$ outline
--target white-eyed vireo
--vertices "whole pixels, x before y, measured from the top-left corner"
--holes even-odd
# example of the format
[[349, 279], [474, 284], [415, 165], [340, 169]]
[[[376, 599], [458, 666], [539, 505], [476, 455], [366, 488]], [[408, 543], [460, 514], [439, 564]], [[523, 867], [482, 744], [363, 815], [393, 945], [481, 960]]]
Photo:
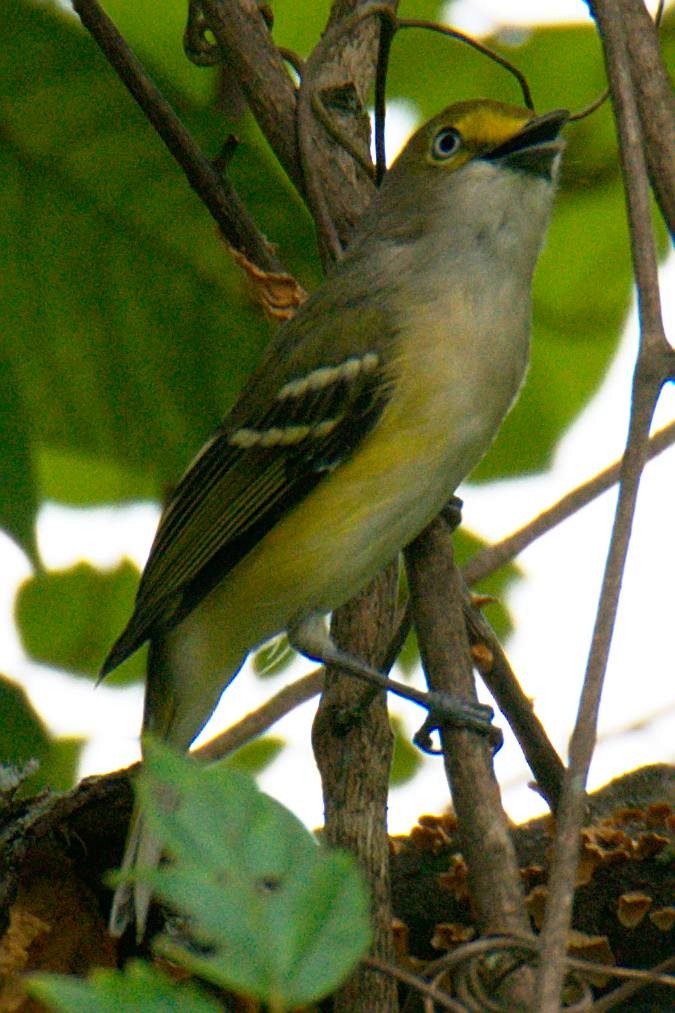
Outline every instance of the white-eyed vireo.
[[[249, 651], [284, 629], [295, 647], [326, 661], [335, 656], [325, 628], [316, 621], [349, 599], [429, 523], [489, 447], [523, 380], [528, 354], [532, 276], [550, 215], [566, 111], [537, 116], [529, 110], [486, 100], [456, 103], [417, 131], [386, 175], [342, 262], [290, 321], [282, 325], [232, 411], [183, 476], [163, 514], [140, 585], [133, 615], [102, 668], [103, 676], [150, 640], [143, 729], [186, 750], [210, 717], [223, 690], [238, 671]], [[150, 891], [137, 885], [117, 888], [110, 930], [119, 935], [135, 911], [137, 933], [143, 934]], [[135, 814], [123, 866], [156, 864], [160, 851]]]

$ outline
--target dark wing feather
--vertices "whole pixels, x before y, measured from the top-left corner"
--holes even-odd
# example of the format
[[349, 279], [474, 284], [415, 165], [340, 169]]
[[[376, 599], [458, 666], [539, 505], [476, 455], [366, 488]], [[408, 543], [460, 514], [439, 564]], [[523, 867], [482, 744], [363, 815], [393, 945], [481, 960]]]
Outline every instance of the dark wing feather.
[[[146, 639], [182, 620], [294, 505], [301, 501], [326, 473], [348, 457], [379, 418], [389, 393], [381, 369], [376, 366], [290, 396], [272, 400], [258, 418], [236, 428], [222, 428], [205, 447], [180, 481], [164, 513], [139, 587], [134, 614], [103, 666], [102, 677], [133, 653]], [[265, 446], [258, 442], [246, 447], [236, 444], [236, 433], [268, 433], [275, 430], [289, 431], [289, 427], [308, 427], [308, 435], [294, 443]]]

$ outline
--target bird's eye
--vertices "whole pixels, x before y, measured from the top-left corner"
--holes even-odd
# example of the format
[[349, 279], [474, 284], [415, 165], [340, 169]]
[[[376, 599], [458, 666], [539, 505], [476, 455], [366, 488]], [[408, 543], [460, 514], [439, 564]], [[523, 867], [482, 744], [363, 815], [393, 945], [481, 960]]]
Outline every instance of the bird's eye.
[[438, 132], [433, 141], [431, 150], [434, 157], [440, 160], [444, 160], [455, 154], [461, 145], [461, 137], [458, 131], [453, 128], [444, 128]]

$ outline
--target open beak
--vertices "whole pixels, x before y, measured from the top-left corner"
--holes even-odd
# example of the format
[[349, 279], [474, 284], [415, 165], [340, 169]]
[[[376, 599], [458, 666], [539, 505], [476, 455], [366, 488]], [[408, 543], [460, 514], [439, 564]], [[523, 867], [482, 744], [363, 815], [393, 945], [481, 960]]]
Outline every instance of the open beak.
[[516, 135], [483, 156], [486, 160], [501, 160], [513, 169], [537, 175], [550, 177], [555, 160], [564, 147], [564, 142], [559, 135], [562, 128], [569, 119], [570, 112], [561, 108], [532, 119]]

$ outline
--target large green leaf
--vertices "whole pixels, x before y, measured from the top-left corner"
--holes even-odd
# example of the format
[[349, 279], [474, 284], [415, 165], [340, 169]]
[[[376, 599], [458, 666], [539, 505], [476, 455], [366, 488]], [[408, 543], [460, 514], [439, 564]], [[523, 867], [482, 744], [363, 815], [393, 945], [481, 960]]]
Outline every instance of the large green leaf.
[[[29, 463], [37, 459], [41, 494], [82, 503], [108, 498], [160, 497], [228, 408], [271, 333], [217, 236], [213, 222], [154, 133], [76, 21], [46, 7], [8, 0], [3, 11], [3, 60], [0, 69], [0, 170], [3, 180], [0, 291], [4, 353], [15, 376], [0, 413], [0, 439], [13, 453], [2, 478], [1, 515], [10, 530], [28, 545], [36, 500]], [[306, 214], [252, 126], [244, 124], [232, 175], [265, 229], [295, 251], [289, 260], [310, 283], [311, 235]], [[226, 131], [218, 113], [180, 95], [159, 66], [158, 78], [208, 152], [216, 152]], [[65, 460], [73, 483], [67, 483], [61, 465]], [[269, 199], [278, 189], [285, 196], [279, 202]]]
[[[126, 624], [138, 581], [138, 571], [129, 563], [121, 564], [115, 571], [102, 572], [82, 562], [67, 570], [42, 572], [27, 579], [18, 591], [15, 607], [15, 614], [26, 651], [36, 660], [64, 670], [96, 678], [111, 646]], [[143, 679], [144, 673], [143, 652], [136, 652], [120, 669], [121, 675], [110, 676], [118, 685]]]
[[291, 812], [257, 790], [252, 780], [224, 763], [207, 768], [170, 752], [165, 746], [149, 742], [138, 791], [149, 824], [175, 861], [153, 872], [138, 870], [136, 875], [150, 882], [157, 894], [190, 918], [191, 933], [200, 948], [185, 948], [163, 938], [157, 943], [158, 950], [207, 981], [262, 999], [274, 1011], [300, 1007], [330, 992], [349, 974], [369, 943], [370, 932], [367, 893], [353, 857], [321, 848]]

